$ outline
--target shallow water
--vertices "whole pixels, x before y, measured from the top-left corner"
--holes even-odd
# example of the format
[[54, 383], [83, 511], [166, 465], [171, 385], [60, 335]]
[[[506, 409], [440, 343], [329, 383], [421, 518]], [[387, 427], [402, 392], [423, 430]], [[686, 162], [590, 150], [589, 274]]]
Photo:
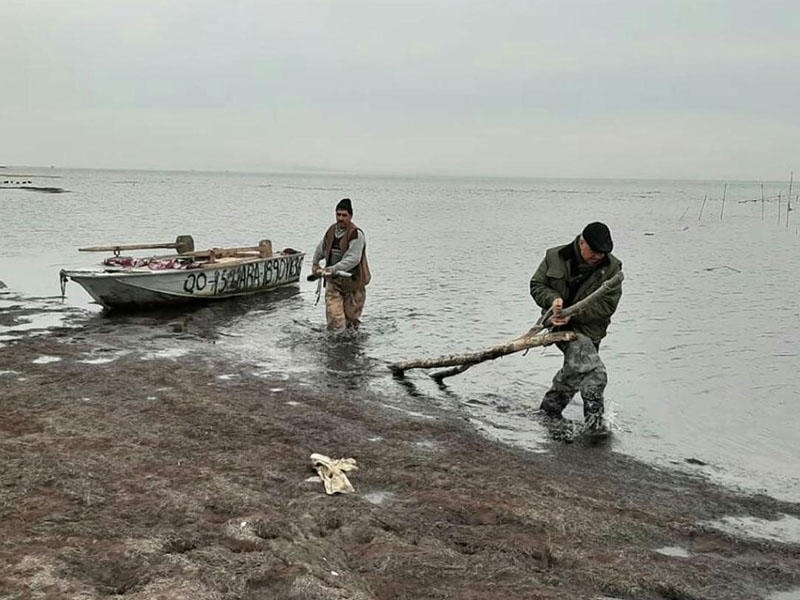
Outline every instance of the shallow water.
[[[253, 174], [24, 170], [25, 174], [57, 176], [41, 180], [71, 191], [63, 194], [38, 194], [17, 190], [0, 190], [0, 279], [20, 294], [49, 298], [59, 294], [58, 269], [90, 265], [100, 257], [76, 252], [77, 246], [171, 240], [181, 233], [193, 234], [197, 247], [252, 244], [269, 237], [275, 248], [293, 247], [310, 253], [333, 218], [333, 206], [343, 195], [353, 198], [355, 222], [365, 230], [374, 279], [368, 290], [363, 331], [334, 340], [324, 333], [324, 306], [314, 306], [315, 284], [306, 282], [266, 297], [217, 304], [192, 312], [191, 333], [215, 338], [214, 349], [251, 364], [254, 372], [273, 380], [292, 378], [316, 387], [375, 392], [389, 406], [421, 414], [429, 405], [460, 411], [490, 436], [540, 451], [546, 434], [531, 417], [561, 360], [556, 348], [536, 349], [477, 366], [440, 388], [422, 372], [409, 372], [405, 381], [393, 380], [385, 366], [391, 361], [477, 350], [514, 338], [533, 324], [539, 314], [528, 294], [528, 281], [547, 247], [570, 241], [588, 221], [602, 220], [610, 224], [626, 276], [623, 299], [601, 351], [609, 371], [608, 410], [614, 430], [613, 449], [659, 464], [700, 471], [719, 480], [794, 501], [800, 500], [800, 447], [794, 407], [800, 382], [799, 239], [795, 220], [785, 227], [785, 199], [779, 224], [776, 200], [761, 204], [758, 183], [728, 183], [723, 209], [721, 182], [383, 178]], [[66, 306], [85, 308], [117, 335], [149, 328], [167, 330], [180, 313], [121, 319], [99, 315], [83, 290], [69, 283]], [[170, 355], [182, 346], [179, 336], [164, 335], [153, 356]], [[785, 183], [764, 184], [767, 199], [787, 192]], [[580, 417], [580, 400], [567, 407], [568, 416]]]
[[777, 592], [772, 594], [767, 597], [767, 600], [800, 600], [800, 589], [788, 591], [781, 592]]
[[729, 516], [706, 524], [710, 526], [730, 534], [737, 536], [769, 540], [787, 544], [800, 545], [800, 519], [783, 513], [778, 519], [768, 520], [750, 516], [740, 517]]
[[692, 555], [689, 551], [682, 547], [678, 546], [668, 546], [655, 549], [655, 552], [667, 556], [675, 557], [680, 558], [688, 558]]

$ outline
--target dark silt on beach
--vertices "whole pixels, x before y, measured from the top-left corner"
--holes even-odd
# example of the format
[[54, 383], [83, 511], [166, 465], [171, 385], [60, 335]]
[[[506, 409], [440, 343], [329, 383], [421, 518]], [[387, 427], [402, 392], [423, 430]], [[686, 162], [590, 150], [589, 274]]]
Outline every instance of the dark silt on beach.
[[[141, 599], [342, 598], [651, 598], [788, 599], [800, 580], [800, 506], [761, 495], [740, 494], [695, 475], [650, 467], [603, 444], [552, 442], [545, 452], [524, 451], [478, 434], [468, 411], [433, 405], [425, 395], [411, 395], [401, 406], [392, 395], [364, 389], [356, 375], [341, 372], [336, 386], [287, 374], [279, 378], [218, 351], [213, 321], [246, 316], [255, 306], [230, 303], [219, 313], [141, 315], [89, 320], [70, 310], [61, 328], [20, 334], [0, 350], [0, 455], [4, 464], [0, 477], [0, 595], [13, 598], [126, 597]], [[356, 493], [327, 497], [308, 460], [312, 452], [357, 459], [359, 469], [349, 474]], [[357, 341], [328, 339], [320, 350], [333, 370], [343, 359], [359, 360]], [[21, 320], [33, 314], [22, 304], [3, 313]]]
[[[259, 597], [255, 589], [273, 590], [273, 597], [304, 597], [302, 585], [324, 585], [319, 597], [469, 597], [434, 590], [485, 590], [465, 573], [482, 570], [499, 595], [536, 573], [517, 597], [558, 597], [557, 586], [567, 586], [578, 597], [752, 597], [798, 586], [799, 446], [792, 410], [798, 384], [798, 236], [761, 215], [757, 183], [728, 183], [724, 218], [707, 207], [721, 199], [722, 182], [431, 179], [114, 171], [59, 171], [57, 185], [71, 192], [48, 197], [1, 189], [0, 277], [10, 288], [0, 295], [6, 465], [6, 516], [22, 523], [23, 536], [74, 535], [75, 542], [14, 565], [0, 589], [17, 590], [42, 560], [56, 585], [137, 596]], [[77, 253], [79, 245], [171, 240], [190, 232], [198, 247], [253, 244], [266, 236], [276, 248], [291, 247], [311, 253], [343, 195], [353, 198], [354, 221], [365, 230], [373, 275], [361, 334], [334, 340], [324, 333], [324, 307], [314, 305], [315, 284], [304, 282], [266, 297], [221, 303], [193, 310], [124, 315], [103, 314], [71, 283], [64, 304], [58, 298], [58, 269], [90, 265], [98, 256]], [[615, 436], [600, 448], [555, 442], [533, 413], [561, 359], [553, 347], [473, 367], [441, 389], [421, 372], [394, 381], [385, 365], [395, 360], [473, 350], [506, 341], [528, 329], [539, 315], [527, 293], [528, 280], [546, 248], [572, 239], [588, 221], [609, 222], [626, 275], [623, 300], [601, 352], [609, 369], [608, 408]], [[304, 483], [311, 451], [358, 458], [357, 499], [329, 499]], [[113, 557], [120, 571], [106, 577], [91, 557]], [[187, 571], [176, 576], [170, 557], [184, 557]], [[753, 536], [773, 525], [782, 533], [775, 538]], [[252, 571], [269, 552], [272, 570]], [[404, 589], [398, 582], [414, 575], [420, 587]], [[94, 538], [106, 541], [94, 554], [84, 549]], [[55, 451], [68, 459], [61, 465], [50, 464]], [[785, 184], [765, 184], [769, 198]], [[14, 537], [9, 547], [21, 551], [24, 538]], [[323, 575], [321, 559], [337, 563]], [[249, 574], [230, 581], [230, 568]], [[579, 400], [566, 413], [578, 418]], [[754, 565], [773, 563], [769, 574]], [[200, 568], [205, 578], [185, 576]], [[703, 195], [710, 197], [699, 220]]]

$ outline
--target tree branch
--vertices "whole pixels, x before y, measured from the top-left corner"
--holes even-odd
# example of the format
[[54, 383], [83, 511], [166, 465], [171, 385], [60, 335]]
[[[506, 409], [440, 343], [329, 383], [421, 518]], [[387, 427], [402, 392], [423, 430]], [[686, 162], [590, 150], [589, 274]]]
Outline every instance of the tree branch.
[[431, 359], [418, 359], [389, 364], [389, 367], [395, 375], [402, 376], [406, 370], [414, 368], [422, 368], [468, 366], [533, 347], [548, 345], [561, 341], [570, 341], [576, 339], [577, 335], [573, 332], [566, 331], [552, 333], [546, 332], [529, 336], [522, 336], [508, 343], [492, 347], [486, 350], [472, 353], [446, 355]]
[[[486, 350], [472, 353], [444, 355], [433, 359], [417, 359], [389, 364], [389, 368], [395, 376], [402, 377], [407, 369], [419, 368], [452, 367], [432, 374], [432, 378], [441, 383], [442, 379], [462, 373], [475, 364], [534, 347], [548, 345], [559, 342], [571, 341], [577, 338], [577, 334], [570, 331], [548, 332], [552, 312], [549, 308], [531, 329], [511, 342], [492, 347]], [[625, 277], [621, 271], [603, 283], [600, 287], [585, 298], [562, 310], [561, 317], [570, 317], [579, 313], [602, 296], [619, 286]]]

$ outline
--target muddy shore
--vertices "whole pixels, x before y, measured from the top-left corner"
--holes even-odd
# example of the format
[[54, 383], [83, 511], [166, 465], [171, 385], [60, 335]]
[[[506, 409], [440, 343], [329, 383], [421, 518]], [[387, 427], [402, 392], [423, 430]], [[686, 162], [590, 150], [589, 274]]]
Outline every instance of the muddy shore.
[[[267, 381], [213, 353], [142, 360], [142, 348], [105, 362], [101, 333], [62, 328], [47, 335], [23, 336], [0, 349], [0, 598], [331, 599], [460, 598], [641, 598], [645, 599], [758, 598], [800, 586], [800, 544], [730, 535], [709, 524], [724, 516], [800, 517], [800, 505], [724, 489], [699, 477], [652, 468], [598, 445], [554, 442], [548, 453], [527, 453], [484, 439], [459, 414], [430, 412], [426, 417], [388, 409], [378, 396], [304, 387], [290, 381]], [[310, 467], [310, 453], [356, 458], [360, 469], [350, 475], [355, 494], [327, 496]]]

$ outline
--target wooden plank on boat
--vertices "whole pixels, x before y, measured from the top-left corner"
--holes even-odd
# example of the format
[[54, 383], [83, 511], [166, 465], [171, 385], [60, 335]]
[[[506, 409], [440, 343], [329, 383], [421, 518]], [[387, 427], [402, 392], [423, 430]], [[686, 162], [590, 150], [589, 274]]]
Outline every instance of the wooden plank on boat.
[[79, 248], [79, 251], [92, 252], [113, 252], [116, 254], [124, 250], [134, 250], [164, 248], [175, 248], [179, 254], [191, 253], [194, 249], [194, 244], [192, 236], [188, 235], [178, 235], [175, 242], [165, 243], [148, 243], [134, 244], [116, 245], [96, 246], [83, 248]]
[[188, 257], [209, 257], [212, 261], [218, 258], [241, 257], [253, 257], [268, 258], [273, 256], [272, 245], [270, 240], [261, 240], [258, 246], [242, 247], [214, 248], [207, 250], [180, 253], [181, 256]]

